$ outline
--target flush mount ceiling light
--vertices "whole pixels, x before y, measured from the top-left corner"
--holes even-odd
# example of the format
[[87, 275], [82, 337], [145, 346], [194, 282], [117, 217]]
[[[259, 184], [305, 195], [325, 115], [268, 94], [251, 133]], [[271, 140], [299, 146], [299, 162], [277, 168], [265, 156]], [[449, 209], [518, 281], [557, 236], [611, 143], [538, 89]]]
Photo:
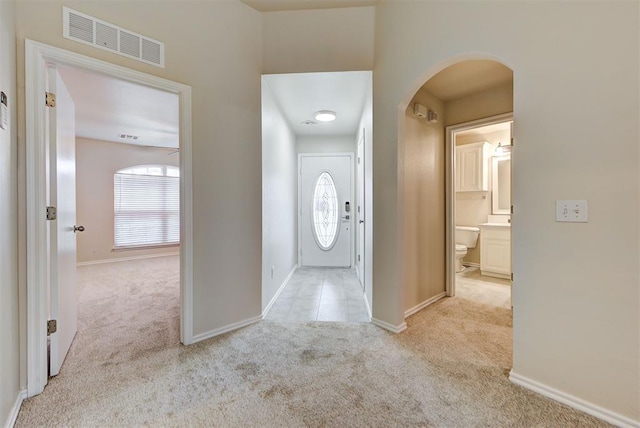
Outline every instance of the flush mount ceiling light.
[[315, 119], [322, 122], [328, 122], [332, 121], [336, 119], [336, 113], [332, 111], [326, 110], [322, 110], [315, 113]]

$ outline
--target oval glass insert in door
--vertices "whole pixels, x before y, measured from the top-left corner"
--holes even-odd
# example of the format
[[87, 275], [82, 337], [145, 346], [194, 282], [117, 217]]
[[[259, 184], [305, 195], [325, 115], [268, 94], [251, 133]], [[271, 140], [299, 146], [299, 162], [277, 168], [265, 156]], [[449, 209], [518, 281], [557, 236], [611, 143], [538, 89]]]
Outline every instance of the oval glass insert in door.
[[313, 230], [313, 235], [318, 246], [323, 250], [327, 251], [331, 249], [335, 243], [337, 239], [339, 231], [339, 202], [335, 183], [333, 178], [328, 171], [324, 171], [319, 175], [315, 185], [312, 202]]

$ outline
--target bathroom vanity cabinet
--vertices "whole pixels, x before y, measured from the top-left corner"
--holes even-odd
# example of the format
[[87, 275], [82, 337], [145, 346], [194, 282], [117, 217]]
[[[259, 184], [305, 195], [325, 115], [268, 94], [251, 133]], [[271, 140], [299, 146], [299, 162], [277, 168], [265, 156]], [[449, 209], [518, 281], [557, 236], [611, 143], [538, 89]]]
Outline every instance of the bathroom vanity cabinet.
[[501, 278], [510, 279], [511, 273], [511, 231], [510, 224], [489, 223], [479, 225], [481, 230], [480, 235], [480, 246], [481, 248], [480, 261], [481, 274]]
[[490, 145], [486, 141], [458, 146], [456, 146], [455, 191], [457, 192], [489, 191], [489, 169], [488, 165]]

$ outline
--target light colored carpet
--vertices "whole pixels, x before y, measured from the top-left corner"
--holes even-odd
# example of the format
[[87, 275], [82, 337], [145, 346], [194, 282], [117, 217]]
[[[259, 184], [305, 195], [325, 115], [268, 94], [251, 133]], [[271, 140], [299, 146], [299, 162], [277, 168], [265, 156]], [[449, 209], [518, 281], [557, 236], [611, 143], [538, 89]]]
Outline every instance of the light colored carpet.
[[[25, 402], [17, 420], [17, 427], [52, 426], [104, 427], [113, 426], [318, 427], [466, 427], [477, 426], [504, 427], [574, 427], [607, 426], [596, 419], [511, 384], [507, 377], [511, 362], [511, 311], [480, 304], [461, 298], [444, 299], [408, 319], [409, 331], [399, 335], [390, 334], [368, 323], [353, 324], [324, 322], [294, 323], [267, 321], [184, 348], [177, 342], [177, 273], [171, 274], [173, 285], [161, 278], [162, 269], [171, 270], [168, 262], [157, 268], [157, 274], [136, 275], [152, 262], [143, 261], [118, 267], [102, 267], [95, 278], [88, 280], [81, 291], [81, 328], [60, 375], [51, 380], [44, 393]], [[143, 310], [143, 305], [153, 305], [155, 309]]]

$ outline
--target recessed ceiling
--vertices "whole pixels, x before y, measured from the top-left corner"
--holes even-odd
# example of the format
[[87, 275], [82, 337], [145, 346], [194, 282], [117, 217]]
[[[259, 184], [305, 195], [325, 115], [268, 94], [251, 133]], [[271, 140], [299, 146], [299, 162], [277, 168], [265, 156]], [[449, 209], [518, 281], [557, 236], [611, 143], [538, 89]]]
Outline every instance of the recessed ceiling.
[[497, 62], [488, 60], [470, 60], [455, 64], [445, 69], [434, 76], [422, 87], [441, 100], [445, 102], [465, 97], [494, 87], [513, 82], [513, 73], [511, 69]]
[[75, 68], [60, 67], [58, 70], [74, 101], [76, 114], [76, 136], [84, 138], [146, 146], [177, 148], [179, 144], [179, 101], [177, 95], [145, 86]]
[[[342, 72], [264, 75], [262, 83], [268, 85], [289, 124], [296, 135], [356, 135], [366, 99], [372, 90], [371, 81], [371, 72], [365, 72]], [[329, 110], [336, 113], [336, 120], [329, 122], [319, 122], [314, 119], [315, 113], [321, 110]]]
[[379, 0], [241, 0], [242, 2], [255, 9], [262, 12], [269, 12], [295, 10], [322, 9], [336, 8], [355, 7], [374, 6], [378, 4]]

